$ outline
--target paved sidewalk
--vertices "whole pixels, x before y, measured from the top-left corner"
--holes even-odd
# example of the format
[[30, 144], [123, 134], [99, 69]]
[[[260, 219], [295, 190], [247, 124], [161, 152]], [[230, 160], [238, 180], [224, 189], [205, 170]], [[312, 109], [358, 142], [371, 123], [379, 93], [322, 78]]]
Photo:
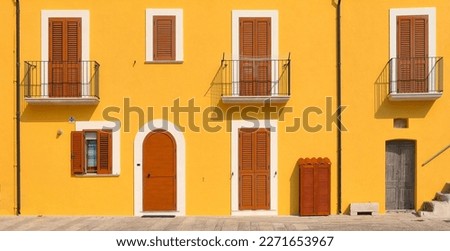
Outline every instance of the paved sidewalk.
[[70, 230], [75, 231], [169, 231], [289, 231], [329, 231], [388, 231], [424, 231], [439, 230], [450, 231], [450, 218], [428, 218], [418, 217], [410, 213], [394, 213], [378, 216], [358, 216], [338, 215], [319, 217], [280, 216], [218, 217], [195, 217], [155, 218], [125, 217], [121, 216], [115, 217], [49, 216], [36, 217], [32, 216], [0, 216], [0, 231], [18, 231], [39, 230], [62, 231]]

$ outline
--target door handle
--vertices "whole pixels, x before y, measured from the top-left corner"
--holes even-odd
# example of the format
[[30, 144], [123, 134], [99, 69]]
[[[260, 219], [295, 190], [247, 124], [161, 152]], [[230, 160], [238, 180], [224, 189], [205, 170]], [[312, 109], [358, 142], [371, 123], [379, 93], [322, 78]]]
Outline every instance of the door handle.
[[150, 173], [148, 173], [147, 178], [150, 178], [151, 174], [150, 176]]

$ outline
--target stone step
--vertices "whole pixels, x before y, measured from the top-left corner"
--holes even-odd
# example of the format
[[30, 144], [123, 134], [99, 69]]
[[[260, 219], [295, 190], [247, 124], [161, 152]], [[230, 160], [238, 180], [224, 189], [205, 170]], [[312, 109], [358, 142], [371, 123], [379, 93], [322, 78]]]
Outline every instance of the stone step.
[[419, 213], [419, 215], [424, 217], [431, 216], [446, 217], [450, 217], [450, 202], [446, 201], [437, 201], [436, 200], [432, 201], [424, 202], [422, 209]]
[[436, 192], [435, 199], [433, 200], [445, 202], [450, 202], [450, 193], [442, 193], [438, 192], [437, 194]]
[[450, 182], [446, 183], [442, 192], [445, 193], [450, 193]]

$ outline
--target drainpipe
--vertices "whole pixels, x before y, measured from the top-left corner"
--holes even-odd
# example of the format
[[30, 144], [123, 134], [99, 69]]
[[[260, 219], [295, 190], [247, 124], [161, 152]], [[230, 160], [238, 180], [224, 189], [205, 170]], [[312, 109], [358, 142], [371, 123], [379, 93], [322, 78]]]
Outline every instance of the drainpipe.
[[20, 0], [16, 0], [16, 188], [16, 215], [21, 215], [21, 177], [20, 172], [21, 166], [20, 135], [20, 118], [21, 114], [20, 109], [20, 103], [21, 99], [20, 94]]
[[336, 8], [336, 28], [337, 34], [336, 32], [337, 60], [337, 76], [336, 74], [337, 80], [337, 187], [338, 205], [337, 203], [338, 210], [338, 214], [342, 214], [342, 200], [341, 189], [342, 183], [341, 185], [342, 176], [341, 171], [342, 173], [342, 137], [341, 128], [342, 130], [341, 115], [342, 112], [341, 107], [341, 47], [341, 0], [338, 0]]

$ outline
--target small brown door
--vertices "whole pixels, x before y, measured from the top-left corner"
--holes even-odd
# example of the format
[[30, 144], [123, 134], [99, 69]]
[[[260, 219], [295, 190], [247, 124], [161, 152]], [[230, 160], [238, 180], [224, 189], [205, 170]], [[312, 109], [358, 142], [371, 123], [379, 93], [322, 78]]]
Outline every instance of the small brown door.
[[239, 35], [240, 39], [240, 96], [268, 96], [271, 92], [271, 18], [240, 18], [240, 31]]
[[253, 129], [241, 128], [239, 131], [239, 210], [245, 210], [270, 209], [270, 132], [268, 128]]
[[299, 214], [303, 216], [324, 215], [330, 215], [330, 171], [331, 163], [328, 158], [321, 158], [317, 159], [313, 158], [314, 159], [300, 159], [299, 168], [299, 186], [300, 190], [299, 207]]
[[162, 130], [148, 133], [143, 144], [143, 211], [169, 211], [176, 210], [176, 147], [175, 140], [169, 132]]
[[49, 72], [48, 76], [49, 82], [49, 97], [81, 97], [81, 18], [49, 18], [49, 57], [48, 68]]
[[414, 209], [415, 177], [415, 141], [390, 141], [386, 143], [386, 210], [401, 210]]
[[427, 79], [428, 71], [428, 16], [397, 16], [397, 46], [398, 68], [397, 72], [398, 80], [397, 93], [422, 93], [428, 91], [428, 83]]

